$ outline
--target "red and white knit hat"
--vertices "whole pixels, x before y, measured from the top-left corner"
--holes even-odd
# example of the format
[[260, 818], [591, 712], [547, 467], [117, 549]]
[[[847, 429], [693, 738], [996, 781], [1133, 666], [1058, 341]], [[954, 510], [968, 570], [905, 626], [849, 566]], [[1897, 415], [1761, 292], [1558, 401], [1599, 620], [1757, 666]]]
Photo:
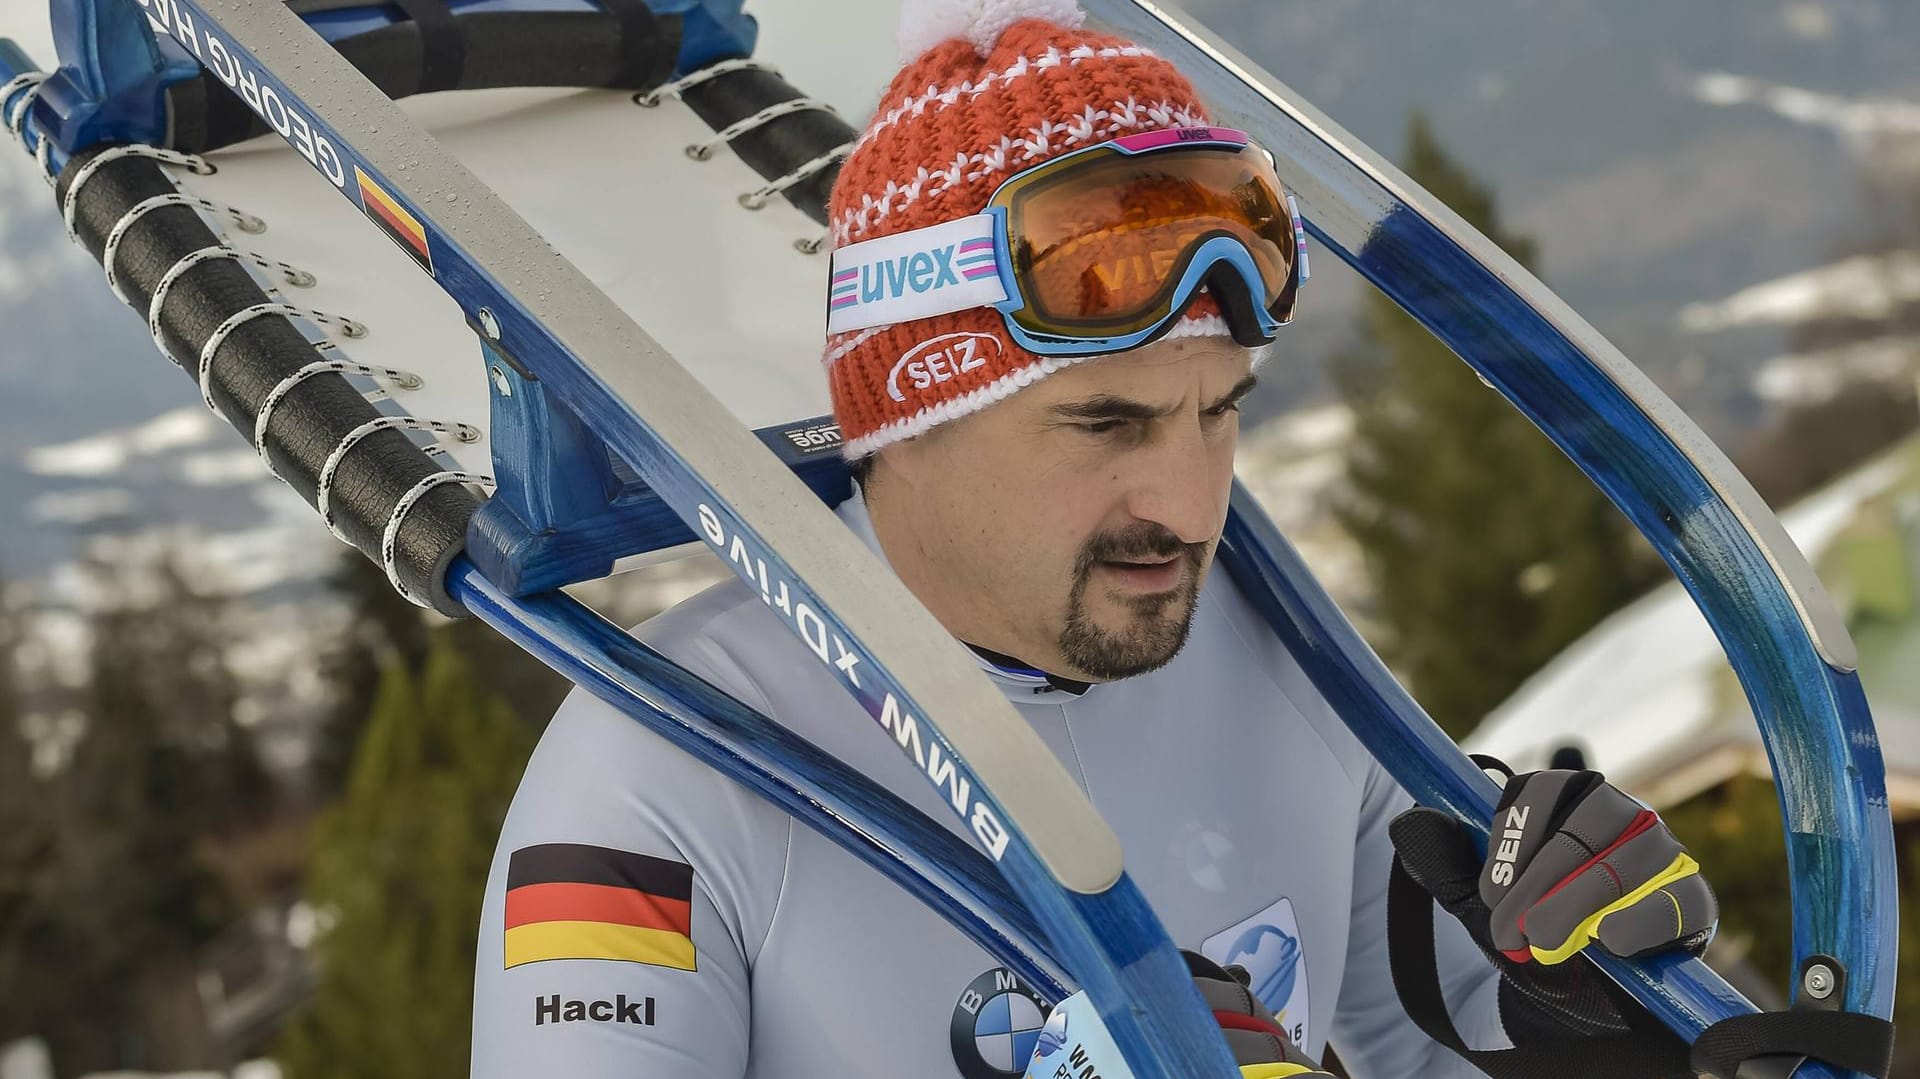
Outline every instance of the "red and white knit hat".
[[[833, 245], [839, 247], [978, 214], [1007, 177], [1063, 153], [1134, 132], [1209, 124], [1192, 86], [1169, 62], [1119, 37], [1083, 29], [1085, 16], [1074, 0], [906, 0], [900, 34], [904, 67], [883, 94], [874, 118], [841, 168], [829, 202]], [[996, 310], [979, 308], [828, 336], [825, 353], [834, 410], [852, 459], [998, 401], [1079, 358], [1043, 357], [1015, 345]], [[1211, 298], [1202, 296], [1166, 337], [1230, 335]]]

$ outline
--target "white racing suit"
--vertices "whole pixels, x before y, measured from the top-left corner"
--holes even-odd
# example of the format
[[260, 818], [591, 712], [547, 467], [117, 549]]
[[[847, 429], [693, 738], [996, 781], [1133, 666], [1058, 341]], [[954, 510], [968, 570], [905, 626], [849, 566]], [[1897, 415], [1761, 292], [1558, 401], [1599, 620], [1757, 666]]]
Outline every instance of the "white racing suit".
[[[1045, 1016], [1035, 996], [980, 948], [872, 868], [581, 689], [561, 706], [533, 755], [503, 828], [487, 888], [477, 961], [472, 1074], [481, 1079], [906, 1079], [995, 1079], [1022, 1074]], [[1162, 670], [1079, 693], [981, 662], [1123, 841], [1128, 870], [1179, 945], [1249, 969], [1255, 990], [1312, 1057], [1331, 1043], [1356, 1079], [1469, 1079], [1478, 1073], [1419, 1032], [1404, 1015], [1390, 978], [1385, 934], [1390, 822], [1411, 801], [1360, 746], [1224, 572], [1210, 572], [1185, 650]], [[753, 589], [734, 580], [687, 601], [641, 628], [646, 642], [832, 753], [961, 835], [941, 795]], [[1506, 1045], [1496, 1011], [1497, 974], [1454, 921], [1443, 918], [1440, 967], [1461, 1032], [1476, 1048]], [[879, 550], [858, 495], [838, 512], [875, 551]]]

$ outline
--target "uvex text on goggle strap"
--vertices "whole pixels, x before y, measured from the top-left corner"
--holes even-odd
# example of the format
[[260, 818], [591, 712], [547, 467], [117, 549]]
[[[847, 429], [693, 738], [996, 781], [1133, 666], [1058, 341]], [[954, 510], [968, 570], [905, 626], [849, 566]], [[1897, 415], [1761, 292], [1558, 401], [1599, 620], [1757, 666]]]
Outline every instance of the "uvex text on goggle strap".
[[1042, 355], [1087, 355], [1121, 351], [1155, 340], [1175, 322], [1203, 286], [1212, 295], [1237, 342], [1250, 347], [1269, 343], [1292, 315], [1296, 292], [1308, 275], [1304, 233], [1295, 200], [1278, 179], [1271, 156], [1236, 129], [1195, 127], [1167, 129], [1129, 135], [1059, 156], [1006, 179], [980, 214], [838, 248], [833, 254], [828, 303], [828, 333], [842, 333], [987, 306], [1000, 310], [1013, 342]]

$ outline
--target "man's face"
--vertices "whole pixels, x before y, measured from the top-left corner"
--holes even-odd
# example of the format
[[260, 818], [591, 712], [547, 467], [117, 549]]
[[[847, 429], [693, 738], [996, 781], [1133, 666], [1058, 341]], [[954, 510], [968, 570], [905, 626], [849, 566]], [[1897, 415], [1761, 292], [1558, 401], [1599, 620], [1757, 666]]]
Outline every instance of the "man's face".
[[1251, 353], [1225, 339], [1184, 338], [1113, 356], [1090, 359], [1050, 375], [988, 408], [881, 451], [868, 499], [879, 538], [897, 573], [952, 633], [969, 643], [1006, 653], [1062, 676], [1104, 681], [1142, 673], [1166, 664], [1181, 648], [1227, 512], [1241, 398], [1252, 388]]

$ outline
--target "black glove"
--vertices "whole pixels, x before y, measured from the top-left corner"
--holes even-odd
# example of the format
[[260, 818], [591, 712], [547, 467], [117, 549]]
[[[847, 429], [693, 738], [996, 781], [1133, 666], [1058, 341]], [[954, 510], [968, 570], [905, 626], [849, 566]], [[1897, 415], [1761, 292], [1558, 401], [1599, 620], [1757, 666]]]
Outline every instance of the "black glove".
[[1195, 983], [1223, 1030], [1225, 1038], [1244, 1079], [1332, 1079], [1289, 1041], [1277, 1019], [1249, 990], [1247, 971], [1239, 966], [1223, 968], [1195, 952], [1182, 951]]
[[[1598, 932], [1603, 945], [1641, 951], [1660, 946], [1703, 948], [1711, 933], [1716, 906], [1697, 871], [1680, 872], [1666, 889], [1684, 887], [1685, 895], [1670, 898], [1656, 886], [1637, 903], [1606, 912], [1650, 877], [1642, 868], [1658, 861], [1652, 880], [1674, 866], [1684, 851], [1655, 816], [1592, 772], [1556, 770], [1510, 777], [1496, 811], [1487, 855], [1483, 861], [1468, 830], [1444, 812], [1421, 808], [1404, 813], [1390, 824], [1391, 838], [1406, 874], [1461, 924], [1501, 971], [1500, 1014], [1507, 1034], [1517, 1046], [1626, 1035], [1641, 1038], [1653, 1052], [1685, 1060], [1685, 1047], [1625, 992], [1587, 964], [1559, 962]], [[1641, 920], [1652, 898], [1662, 903], [1670, 921]], [[1535, 960], [1556, 942], [1562, 951], [1571, 940], [1576, 945], [1549, 965]], [[1619, 865], [1625, 852], [1633, 864]], [[1550, 893], [1554, 905], [1541, 906]]]
[[[1561, 962], [1593, 939], [1619, 955], [1675, 948], [1698, 952], [1711, 938], [1718, 906], [1690, 857], [1653, 813], [1589, 771], [1551, 770], [1510, 777], [1494, 817], [1487, 858], [1480, 858], [1471, 834], [1448, 814], [1426, 808], [1408, 811], [1391, 822], [1390, 835], [1399, 857], [1388, 888], [1388, 938], [1394, 984], [1408, 1015], [1422, 1031], [1494, 1079], [1618, 1079], [1694, 1079], [1695, 1075], [1746, 1075], [1745, 1061], [1765, 1059], [1768, 1074], [1787, 1074], [1805, 1057], [1828, 1061], [1844, 1071], [1889, 1075], [1893, 1026], [1871, 1016], [1808, 1009], [1740, 1016], [1709, 1026], [1690, 1047], [1590, 964]], [[1500, 1017], [1513, 1049], [1475, 1049], [1466, 1045], [1452, 1022], [1439, 978], [1430, 899], [1456, 918], [1500, 970]]]
[[1494, 946], [1490, 928], [1491, 911], [1480, 894], [1478, 882], [1483, 866], [1471, 834], [1447, 813], [1422, 807], [1399, 815], [1389, 828], [1402, 867], [1416, 884], [1462, 925], [1502, 974], [1499, 995], [1502, 1024], [1515, 1046], [1566, 1038], [1624, 1034], [1630, 1029], [1622, 1008], [1638, 1010], [1638, 1005], [1587, 964], [1576, 963], [1551, 966], [1513, 961]]

